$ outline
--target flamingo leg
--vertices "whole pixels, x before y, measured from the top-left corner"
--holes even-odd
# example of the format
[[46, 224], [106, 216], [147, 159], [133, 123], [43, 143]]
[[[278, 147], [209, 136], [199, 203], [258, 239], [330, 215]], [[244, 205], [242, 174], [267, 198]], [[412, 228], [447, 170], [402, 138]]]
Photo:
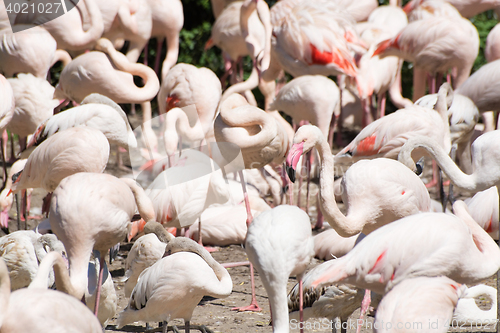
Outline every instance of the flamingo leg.
[[159, 70], [160, 64], [160, 59], [162, 51], [163, 43], [165, 38], [157, 38], [157, 44], [156, 55], [155, 59], [154, 70], [157, 75], [157, 76], [161, 77], [161, 74]]
[[316, 201], [317, 213], [317, 221], [313, 229], [314, 230], [319, 230], [323, 228], [323, 224], [324, 220], [322, 212], [321, 213], [320, 202], [319, 194], [318, 192], [317, 203]]
[[370, 290], [367, 289], [366, 288], [364, 297], [362, 301], [361, 308], [360, 318], [358, 320], [356, 333], [360, 333], [362, 325], [363, 325], [363, 320], [371, 302], [371, 294]]
[[[236, 311], [256, 311], [254, 312], [262, 311], [257, 302], [255, 293], [254, 272], [253, 266], [250, 262], [251, 289], [252, 291], [252, 300], [249, 306], [243, 307], [237, 307], [230, 309]], [[243, 191], [244, 195], [244, 199], [247, 212], [247, 218], [246, 222], [248, 227], [251, 223], [253, 219], [248, 198], [248, 194], [246, 190], [246, 185], [243, 174], [242, 170], [238, 171], [238, 172]]]
[[104, 261], [104, 257], [105, 256], [100, 253], [99, 254], [99, 262], [100, 260], [99, 274], [97, 284], [96, 297], [96, 301], [94, 309], [94, 315], [96, 315], [97, 317], [100, 299], [102, 280], [103, 280], [104, 266], [105, 262]]
[[385, 116], [386, 102], [386, 93], [384, 93], [378, 95], [377, 112], [378, 119], [379, 118], [383, 118], [381, 117]]
[[20, 225], [20, 214], [19, 199], [19, 195], [17, 192], [15, 195], [16, 210], [17, 214], [17, 230], [21, 230]]
[[307, 166], [307, 178], [306, 197], [306, 213], [310, 214], [309, 213], [309, 201], [310, 183], [311, 173], [313, 162], [313, 157], [312, 150], [307, 153], [308, 155], [308, 162], [309, 162]]

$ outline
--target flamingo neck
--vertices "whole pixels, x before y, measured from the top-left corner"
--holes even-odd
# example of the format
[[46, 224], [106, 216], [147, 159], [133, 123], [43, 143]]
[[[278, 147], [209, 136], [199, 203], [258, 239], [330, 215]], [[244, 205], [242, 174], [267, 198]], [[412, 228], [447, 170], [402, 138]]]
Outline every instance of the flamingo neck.
[[434, 140], [424, 136], [420, 136], [409, 139], [404, 145], [399, 153], [398, 160], [414, 171], [416, 170], [416, 166], [411, 156], [412, 151], [417, 148], [425, 148], [444, 172], [456, 186], [470, 191], [474, 191], [478, 189], [478, 185], [476, 181], [476, 175], [473, 173], [470, 175], [463, 173], [447, 154], [443, 148]]
[[320, 176], [320, 199], [321, 209], [325, 219], [336, 231], [341, 237], [349, 237], [358, 234], [361, 230], [360, 226], [349, 220], [339, 209], [336, 203], [334, 193], [334, 159], [329, 146], [324, 137], [315, 145], [321, 159]]
[[[71, 253], [72, 251], [68, 250], [69, 264], [69, 283], [64, 277], [62, 278], [63, 284], [59, 286], [61, 291], [69, 292], [65, 290], [69, 290], [68, 289], [72, 292], [70, 294], [78, 299], [82, 299], [85, 294], [88, 284], [88, 264], [92, 248], [87, 251], [80, 251], [87, 255], [79, 255], [76, 253]], [[65, 274], [60, 271], [58, 272], [57, 266], [54, 266], [55, 270], [56, 286], [57, 288], [57, 280], [61, 281], [61, 277]]]
[[272, 321], [273, 333], [288, 333], [290, 324], [289, 319], [286, 285], [283, 284], [279, 286], [275, 285], [270, 288], [266, 288], [269, 294], [269, 299], [272, 316]]

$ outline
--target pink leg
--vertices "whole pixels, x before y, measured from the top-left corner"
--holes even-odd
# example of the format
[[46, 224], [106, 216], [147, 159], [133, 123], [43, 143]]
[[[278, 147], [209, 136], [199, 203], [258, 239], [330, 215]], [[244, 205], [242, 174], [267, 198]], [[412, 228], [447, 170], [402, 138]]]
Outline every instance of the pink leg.
[[436, 162], [433, 159], [432, 163], [433, 175], [431, 182], [430, 182], [425, 185], [427, 189], [437, 185], [438, 181], [437, 182], [437, 177], [438, 171]]
[[385, 93], [378, 95], [378, 99], [377, 108], [378, 108], [377, 113], [378, 117], [381, 118], [384, 116], [385, 116], [386, 100], [386, 93]]
[[143, 64], [146, 66], [148, 66], [148, 44], [150, 43], [146, 43], [145, 47], [144, 48], [144, 55]]
[[[251, 284], [252, 296], [252, 300], [250, 305], [245, 307], [237, 307], [230, 309], [236, 311], [262, 311], [262, 310], [257, 303], [255, 292], [254, 273], [253, 265], [250, 262]], [[244, 199], [247, 212], [247, 220], [246, 222], [248, 227], [250, 225], [253, 219], [251, 212], [248, 198], [248, 194], [246, 190], [246, 185], [244, 179], [243, 172], [238, 170], [240, 180], [244, 194]]]
[[302, 333], [304, 332], [303, 325], [304, 320], [303, 311], [303, 283], [301, 278], [299, 281], [299, 313], [300, 329], [300, 333]]
[[105, 265], [104, 258], [105, 256], [102, 254], [100, 254], [100, 266], [98, 279], [97, 286], [96, 297], [96, 301], [94, 311], [94, 315], [96, 315], [97, 317], [100, 298], [101, 288], [103, 276], [104, 268], [104, 263]]
[[158, 74], [156, 75], [161, 76], [159, 69], [160, 65], [160, 59], [162, 51], [163, 43], [165, 38], [157, 38], [157, 46], [155, 62], [154, 67], [154, 71]]
[[[203, 246], [202, 237], [202, 227], [201, 218], [200, 216], [198, 223], [198, 244], [202, 246]], [[213, 247], [208, 247], [204, 246], [204, 247], [209, 253], [218, 251], [218, 249]]]
[[361, 326], [362, 328], [364, 318], [367, 311], [371, 302], [371, 294], [369, 289], [365, 290], [365, 294], [361, 305], [361, 309], [360, 318], [359, 317], [356, 333], [359, 333], [361, 330]]
[[308, 152], [308, 163], [309, 161], [307, 168], [307, 182], [306, 201], [306, 212], [309, 213], [309, 202], [310, 182], [312, 166], [314, 161], [314, 155], [312, 154], [312, 150]]
[[318, 192], [317, 205], [317, 221], [313, 229], [315, 230], [319, 230], [323, 228], [323, 221], [324, 221], [322, 213], [320, 207], [319, 198], [319, 194]]

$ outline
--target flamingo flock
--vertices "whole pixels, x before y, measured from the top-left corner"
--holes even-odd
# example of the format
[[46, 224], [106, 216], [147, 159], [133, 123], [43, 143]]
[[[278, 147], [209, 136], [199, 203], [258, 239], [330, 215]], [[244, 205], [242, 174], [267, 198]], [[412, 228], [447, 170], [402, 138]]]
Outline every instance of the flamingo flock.
[[[373, 315], [373, 332], [446, 332], [455, 324], [495, 325], [500, 313], [500, 252], [499, 243], [500, 133], [493, 115], [499, 112], [500, 43], [497, 26], [490, 31], [484, 50], [488, 64], [471, 73], [480, 49], [480, 36], [469, 18], [484, 11], [500, 9], [498, 0], [413, 0], [380, 5], [377, 1], [313, 0], [210, 0], [214, 20], [210, 39], [196, 44], [197, 49], [216, 47], [222, 50], [223, 68], [213, 69], [178, 62], [185, 15], [190, 15], [189, 5], [178, 0], [82, 0], [56, 19], [43, 12], [28, 14], [0, 5], [0, 153], [4, 179], [0, 196], [0, 285], [0, 332], [47, 332], [158, 331], [213, 332], [200, 313], [200, 304], [217, 302], [226, 322], [236, 322], [221, 329], [240, 331], [236, 311], [270, 313], [270, 325], [249, 321], [246, 327], [277, 333], [309, 330], [306, 324], [326, 319], [346, 333], [349, 320], [354, 322], [358, 333]], [[413, 97], [403, 96], [401, 86], [403, 60], [413, 65]], [[249, 266], [248, 295], [236, 295], [236, 266]], [[492, 302], [491, 310], [480, 310], [473, 299], [486, 294]], [[156, 62], [148, 65], [149, 39], [157, 38]], [[234, 251], [245, 251], [246, 261], [221, 260], [235, 257]], [[477, 284], [498, 274], [495, 287]], [[251, 60], [251, 74], [244, 73], [243, 57]], [[39, 210], [30, 199], [46, 195]], [[426, 179], [430, 159], [434, 164], [432, 181]], [[451, 184], [447, 194], [442, 183], [445, 176]], [[142, 119], [135, 114], [135, 104], [141, 105]], [[267, 296], [269, 305], [256, 300]]]

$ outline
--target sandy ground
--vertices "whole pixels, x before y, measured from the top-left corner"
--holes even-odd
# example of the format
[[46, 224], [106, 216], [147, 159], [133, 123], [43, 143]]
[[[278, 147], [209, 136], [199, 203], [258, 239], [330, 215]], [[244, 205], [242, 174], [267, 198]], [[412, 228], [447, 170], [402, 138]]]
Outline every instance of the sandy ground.
[[[205, 325], [215, 332], [271, 332], [269, 306], [266, 292], [257, 273], [255, 278], [257, 301], [262, 308], [262, 312], [235, 312], [230, 309], [236, 306], [244, 306], [250, 304], [251, 292], [248, 266], [228, 269], [233, 281], [233, 292], [229, 297], [222, 299], [205, 298], [195, 310], [191, 323]], [[112, 264], [109, 269], [112, 274], [118, 296], [118, 312], [124, 309], [128, 303], [124, 295], [124, 284], [117, 280], [124, 275], [125, 260], [132, 243], [122, 243], [118, 257]], [[247, 257], [243, 248], [237, 244], [220, 248], [211, 255], [220, 263], [246, 261]], [[120, 330], [116, 329], [116, 316], [106, 328], [105, 332], [145, 332], [145, 326], [140, 324], [128, 325]], [[310, 320], [305, 324], [306, 332], [332, 332], [325, 321]], [[45, 193], [41, 190], [33, 191], [31, 215], [40, 215], [41, 201]], [[118, 169], [114, 165], [116, 150], [112, 149], [112, 155], [106, 172], [119, 176], [123, 176], [127, 173]], [[10, 223], [10, 232], [17, 230], [17, 224], [15, 204], [9, 213], [11, 218]], [[494, 331], [494, 326], [475, 329], [467, 328], [453, 331], [468, 332], [489, 332]], [[482, 308], [488, 309], [491, 305], [490, 299], [482, 298], [479, 302]], [[29, 219], [26, 228], [34, 228], [40, 220], [36, 219]], [[310, 212], [312, 225], [314, 225], [316, 216], [315, 208], [311, 208]], [[290, 278], [288, 284], [288, 291], [296, 284], [296, 278]], [[493, 277], [483, 282], [495, 287], [496, 281]], [[359, 309], [349, 318], [354, 322], [359, 316]], [[176, 325], [184, 325], [180, 319], [168, 323]], [[137, 124], [139, 120], [137, 117], [132, 117], [132, 125]], [[364, 327], [361, 332], [371, 332], [372, 330]], [[431, 197], [436, 198], [436, 193], [432, 189]], [[311, 268], [320, 263], [316, 259]], [[300, 332], [292, 326], [291, 332]], [[24, 222], [21, 221], [21, 229], [25, 228]], [[313, 192], [317, 188], [314, 183], [312, 188]], [[351, 326], [347, 332], [354, 332]], [[427, 176], [431, 168], [426, 168]], [[369, 317], [368, 322], [372, 322], [373, 318]], [[316, 199], [311, 198], [312, 205]], [[466, 193], [458, 193], [459, 197]]]

